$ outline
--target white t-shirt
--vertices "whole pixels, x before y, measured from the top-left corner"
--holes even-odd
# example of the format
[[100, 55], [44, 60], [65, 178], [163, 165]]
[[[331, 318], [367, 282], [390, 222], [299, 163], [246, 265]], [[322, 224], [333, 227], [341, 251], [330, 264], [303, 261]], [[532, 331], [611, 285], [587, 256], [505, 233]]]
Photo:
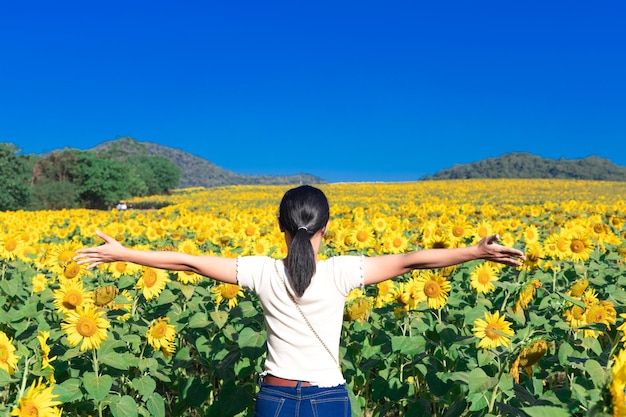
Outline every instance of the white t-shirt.
[[247, 256], [238, 258], [237, 273], [238, 282], [241, 287], [250, 289], [256, 293], [264, 309], [267, 332], [267, 354], [264, 373], [287, 379], [306, 381], [321, 387], [329, 387], [346, 383], [337, 363], [339, 345], [346, 297], [352, 289], [362, 287], [364, 282], [362, 263], [362, 256], [340, 256], [318, 261], [315, 274], [302, 297], [296, 300], [310, 324], [331, 352], [335, 359], [330, 355], [309, 327], [289, 296], [281, 279], [276, 272], [276, 267], [287, 285], [291, 294], [295, 294], [287, 278], [283, 262], [264, 256]]

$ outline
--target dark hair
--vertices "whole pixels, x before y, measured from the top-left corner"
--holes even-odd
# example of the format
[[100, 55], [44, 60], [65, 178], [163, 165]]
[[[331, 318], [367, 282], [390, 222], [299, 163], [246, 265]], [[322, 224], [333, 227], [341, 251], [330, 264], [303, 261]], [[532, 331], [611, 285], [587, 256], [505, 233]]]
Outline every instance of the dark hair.
[[290, 234], [292, 239], [286, 260], [287, 273], [291, 283], [298, 297], [302, 296], [309, 285], [316, 270], [316, 261], [314, 251], [309, 238], [327, 225], [330, 216], [328, 200], [325, 195], [320, 189], [307, 185], [303, 185], [286, 191], [282, 199], [279, 209], [279, 222], [282, 229]]

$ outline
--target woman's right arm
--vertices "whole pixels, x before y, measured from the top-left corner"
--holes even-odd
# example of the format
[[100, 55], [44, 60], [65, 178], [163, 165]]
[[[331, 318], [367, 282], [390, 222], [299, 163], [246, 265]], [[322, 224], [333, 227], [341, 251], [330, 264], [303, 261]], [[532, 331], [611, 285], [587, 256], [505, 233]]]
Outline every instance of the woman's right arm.
[[87, 264], [88, 269], [104, 263], [123, 261], [160, 269], [178, 271], [190, 271], [223, 282], [237, 284], [237, 258], [226, 258], [215, 256], [200, 256], [171, 251], [156, 251], [131, 249], [123, 246], [113, 238], [97, 230], [96, 234], [106, 243], [95, 247], [79, 249], [75, 258], [78, 264]]

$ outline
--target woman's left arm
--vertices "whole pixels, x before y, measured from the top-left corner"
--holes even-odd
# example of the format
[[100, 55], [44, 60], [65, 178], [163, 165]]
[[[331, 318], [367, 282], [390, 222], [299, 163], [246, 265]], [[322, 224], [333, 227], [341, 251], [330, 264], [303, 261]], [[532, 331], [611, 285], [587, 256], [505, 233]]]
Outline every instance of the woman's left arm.
[[482, 259], [510, 266], [520, 266], [525, 258], [523, 252], [517, 249], [500, 245], [495, 242], [499, 239], [499, 235], [492, 235], [484, 238], [475, 245], [461, 248], [441, 248], [420, 250], [407, 254], [392, 254], [364, 258], [364, 281], [365, 285], [378, 283], [388, 279], [391, 279], [416, 269], [432, 269], [455, 265], [474, 260]]

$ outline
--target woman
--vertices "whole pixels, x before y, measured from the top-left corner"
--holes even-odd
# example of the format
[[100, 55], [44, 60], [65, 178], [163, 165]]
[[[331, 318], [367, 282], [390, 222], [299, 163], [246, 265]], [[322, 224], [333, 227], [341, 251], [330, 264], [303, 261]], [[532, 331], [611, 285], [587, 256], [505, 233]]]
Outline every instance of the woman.
[[497, 235], [486, 237], [474, 246], [461, 248], [420, 250], [412, 253], [375, 256], [338, 256], [319, 261], [317, 255], [330, 218], [328, 200], [322, 191], [312, 186], [304, 185], [287, 191], [280, 202], [278, 223], [287, 245], [287, 256], [283, 261], [264, 256], [244, 256], [237, 258], [225, 258], [213, 256], [196, 256], [177, 252], [136, 250], [124, 247], [114, 239], [100, 232], [96, 233], [105, 241], [104, 245], [78, 250], [76, 259], [90, 268], [105, 262], [125, 261], [157, 268], [180, 271], [191, 271], [219, 281], [238, 285], [256, 292], [263, 306], [267, 331], [267, 353], [256, 402], [255, 416], [349, 416], [351, 408], [345, 381], [339, 368], [338, 352], [345, 298], [352, 289], [394, 278], [415, 269], [439, 268], [481, 259], [518, 267], [524, 258], [522, 251], [497, 244]]

